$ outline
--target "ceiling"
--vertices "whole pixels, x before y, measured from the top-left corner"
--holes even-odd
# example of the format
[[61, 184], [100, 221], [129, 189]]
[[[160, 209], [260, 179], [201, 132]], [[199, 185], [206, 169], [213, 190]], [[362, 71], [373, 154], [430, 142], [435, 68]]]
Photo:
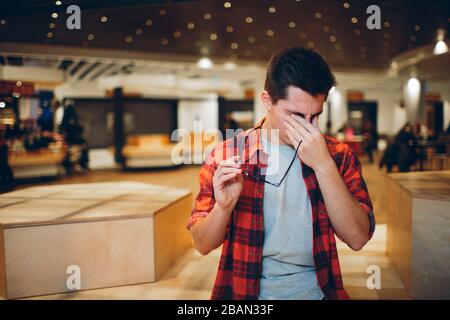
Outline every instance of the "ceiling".
[[[282, 48], [295, 45], [310, 47], [320, 52], [333, 67], [386, 69], [394, 55], [436, 42], [436, 30], [443, 27], [449, 35], [450, 1], [446, 0], [413, 1], [409, 0], [388, 1], [384, 0], [333, 1], [329, 0], [280, 0], [276, 1], [260, 0], [202, 1], [176, 0], [156, 1], [134, 0], [86, 0], [62, 1], [60, 6], [52, 0], [17, 0], [3, 3], [0, 15], [0, 41], [84, 47], [89, 48], [116, 49], [148, 52], [163, 55], [182, 55], [198, 57], [204, 56], [241, 61], [267, 61], [273, 53]], [[381, 9], [382, 30], [369, 30], [366, 26], [366, 7], [376, 3]], [[69, 30], [66, 26], [66, 9], [69, 4], [78, 4], [81, 9], [81, 30]], [[23, 65], [24, 59], [20, 56], [2, 56], [0, 64]], [[74, 71], [75, 61], [56, 61], [58, 69]], [[91, 67], [98, 68], [99, 64]]]

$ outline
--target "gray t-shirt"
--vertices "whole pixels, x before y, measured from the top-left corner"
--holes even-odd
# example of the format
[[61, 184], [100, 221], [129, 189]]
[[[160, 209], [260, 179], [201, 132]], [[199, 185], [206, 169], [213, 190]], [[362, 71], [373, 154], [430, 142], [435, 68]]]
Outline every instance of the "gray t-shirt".
[[[318, 284], [314, 265], [313, 254], [312, 211], [305, 183], [303, 179], [301, 165], [297, 157], [280, 188], [265, 183], [263, 208], [264, 222], [264, 237], [262, 275], [260, 282], [260, 289], [259, 300], [269, 299], [274, 300], [278, 299], [321, 300], [324, 296]], [[264, 150], [270, 155], [266, 175], [266, 180], [276, 183], [280, 181], [295, 153], [295, 149], [289, 146], [273, 144], [261, 136]]]

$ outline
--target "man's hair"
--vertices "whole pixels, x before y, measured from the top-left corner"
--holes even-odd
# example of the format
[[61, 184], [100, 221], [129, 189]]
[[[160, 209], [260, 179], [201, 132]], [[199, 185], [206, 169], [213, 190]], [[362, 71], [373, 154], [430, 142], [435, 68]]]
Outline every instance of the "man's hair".
[[300, 47], [285, 48], [271, 57], [267, 71], [265, 83], [265, 90], [269, 93], [273, 103], [277, 103], [278, 100], [287, 98], [287, 87], [292, 86], [299, 88], [315, 97], [320, 94], [327, 96], [330, 89], [336, 84], [336, 80], [329, 67], [320, 54], [312, 50]]

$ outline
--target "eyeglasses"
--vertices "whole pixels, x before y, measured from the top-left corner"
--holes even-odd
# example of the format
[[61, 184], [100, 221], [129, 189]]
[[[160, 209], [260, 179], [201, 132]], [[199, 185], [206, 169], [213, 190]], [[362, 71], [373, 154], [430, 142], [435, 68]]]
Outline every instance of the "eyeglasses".
[[[273, 182], [266, 180], [264, 175], [262, 176], [259, 174], [252, 174], [250, 173], [246, 170], [242, 170], [242, 174], [250, 178], [255, 182], [262, 181], [275, 187], [280, 187], [286, 177], [294, 162], [297, 156], [297, 153], [302, 141], [301, 139], [297, 146], [293, 157], [286, 171], [282, 177], [279, 182]], [[244, 149], [247, 144], [249, 134], [252, 132], [262, 128], [262, 122], [260, 125], [252, 130], [245, 136], [243, 148], [238, 150], [244, 150]]]

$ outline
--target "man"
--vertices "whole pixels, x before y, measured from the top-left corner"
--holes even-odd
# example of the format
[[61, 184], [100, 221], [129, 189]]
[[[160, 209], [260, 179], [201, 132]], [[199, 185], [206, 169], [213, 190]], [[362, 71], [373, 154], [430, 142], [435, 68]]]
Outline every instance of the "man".
[[[262, 101], [267, 110], [267, 115], [256, 127], [218, 145], [211, 153], [200, 170], [200, 191], [187, 226], [190, 230], [197, 250], [204, 255], [223, 244], [221, 259], [211, 299], [342, 299], [349, 298], [343, 288], [334, 233], [354, 250], [360, 250], [372, 236], [375, 224], [371, 202], [366, 185], [362, 177], [360, 163], [348, 146], [321, 134], [318, 127], [318, 118], [322, 111], [324, 102], [330, 89], [335, 83], [335, 79], [326, 63], [319, 54], [305, 48], [289, 48], [281, 51], [271, 59], [267, 72], [265, 89], [261, 94]], [[239, 152], [241, 144], [243, 140], [244, 152]]]

